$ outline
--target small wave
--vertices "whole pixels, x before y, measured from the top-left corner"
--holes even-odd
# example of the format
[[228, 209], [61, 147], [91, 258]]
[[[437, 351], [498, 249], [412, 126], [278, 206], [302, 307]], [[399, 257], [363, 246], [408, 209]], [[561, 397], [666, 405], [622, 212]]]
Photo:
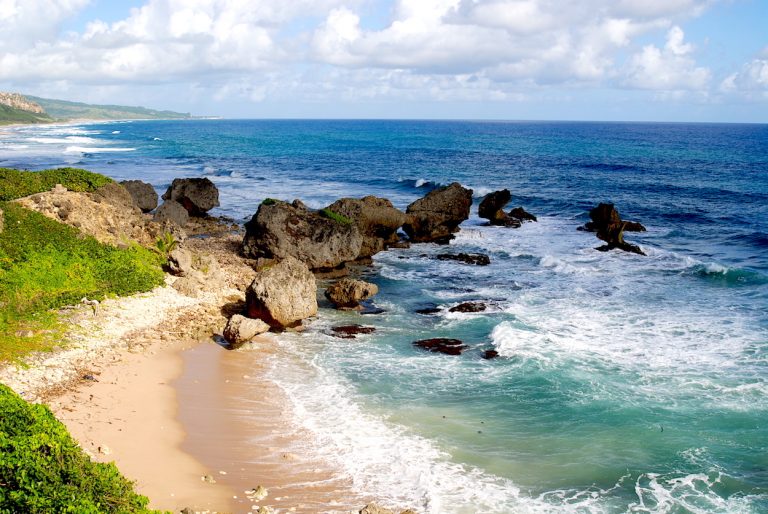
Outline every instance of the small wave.
[[163, 139], [157, 137], [153, 137], [152, 140], [155, 141], [162, 141]]
[[422, 189], [426, 189], [431, 190], [435, 189], [442, 184], [435, 182], [422, 178], [402, 178], [402, 177], [397, 180], [398, 184], [404, 185], [409, 188]]
[[91, 147], [69, 146], [64, 152], [65, 154], [86, 153], [105, 153], [128, 152], [135, 151], [135, 148], [104, 147]]
[[768, 277], [756, 271], [735, 267], [730, 267], [714, 262], [708, 263], [696, 263], [685, 271], [696, 277], [725, 285], [734, 285], [761, 284], [768, 283]]
[[92, 144], [98, 142], [98, 140], [89, 137], [79, 136], [70, 136], [63, 138], [39, 137], [28, 138], [27, 141], [42, 144]]

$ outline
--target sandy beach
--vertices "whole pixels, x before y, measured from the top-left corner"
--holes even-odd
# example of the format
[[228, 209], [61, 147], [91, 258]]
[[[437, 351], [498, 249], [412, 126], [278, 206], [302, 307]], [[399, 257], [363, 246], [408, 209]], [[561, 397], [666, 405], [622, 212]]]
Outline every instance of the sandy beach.
[[[237, 256], [214, 250], [229, 287], [221, 289], [216, 282], [193, 298], [182, 294], [172, 287], [173, 278], [168, 277], [168, 285], [140, 295], [107, 300], [94, 307], [83, 304], [69, 313], [71, 329], [61, 351], [32, 357], [27, 368], [10, 365], [0, 369], [0, 379], [29, 400], [48, 404], [82, 447], [95, 461], [114, 462], [125, 476], [136, 482], [136, 491], [149, 497], [151, 508], [174, 511], [190, 508], [195, 512], [254, 512], [264, 506], [284, 512], [352, 512], [364, 505], [335, 468], [310, 457], [311, 437], [293, 427], [289, 402], [275, 385], [262, 378], [260, 355], [273, 352], [275, 335], [267, 334], [238, 351], [226, 350], [216, 339], [227, 320], [220, 306], [242, 300], [242, 291], [230, 286], [248, 276]], [[245, 493], [259, 486], [266, 487], [270, 494], [259, 502]], [[209, 242], [192, 241], [189, 245], [214, 249]], [[229, 238], [225, 236], [219, 241], [225, 247]]]

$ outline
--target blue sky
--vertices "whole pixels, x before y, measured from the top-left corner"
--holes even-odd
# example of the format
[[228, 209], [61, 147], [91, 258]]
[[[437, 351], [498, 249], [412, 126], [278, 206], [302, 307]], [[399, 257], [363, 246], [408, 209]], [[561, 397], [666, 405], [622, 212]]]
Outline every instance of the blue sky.
[[757, 0], [301, 0], [279, 3], [269, 0], [158, 0], [136, 1], [73, 0], [0, 0], [0, 89], [78, 101], [122, 103], [228, 117], [417, 118], [613, 120], [768, 122], [768, 2]]

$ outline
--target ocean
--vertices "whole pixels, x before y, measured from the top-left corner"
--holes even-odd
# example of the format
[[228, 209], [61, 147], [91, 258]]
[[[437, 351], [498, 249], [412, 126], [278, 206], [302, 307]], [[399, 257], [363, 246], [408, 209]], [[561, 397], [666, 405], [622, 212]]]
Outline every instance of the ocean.
[[[334, 311], [326, 302], [304, 333], [281, 335], [268, 375], [290, 398], [294, 421], [314, 436], [316, 453], [340, 466], [358, 489], [390, 502], [431, 513], [591, 512], [768, 512], [768, 125], [440, 121], [314, 121], [192, 120], [116, 122], [12, 128], [0, 135], [0, 166], [36, 169], [67, 165], [86, 168], [119, 179], [145, 179], [162, 193], [175, 177], [208, 177], [220, 188], [222, 205], [212, 213], [246, 222], [264, 198], [299, 199], [318, 209], [341, 197], [383, 196], [402, 209], [437, 186], [457, 181], [474, 190], [473, 213], [448, 248], [426, 243], [380, 253], [362, 276], [380, 287], [374, 303], [386, 312], [373, 315]], [[602, 243], [591, 233], [576, 231], [599, 201], [615, 203], [623, 218], [642, 222], [649, 231], [627, 234], [648, 256], [594, 250]], [[515, 229], [486, 226], [475, 212], [482, 195], [504, 187], [512, 191], [511, 207], [522, 205], [540, 220]], [[461, 356], [437, 355], [413, 348], [412, 341], [432, 337], [458, 337], [471, 347]], [[488, 253], [492, 264], [482, 268], [433, 258], [444, 251]], [[327, 335], [332, 325], [358, 323], [375, 326], [377, 332], [348, 341]], [[449, 313], [448, 308], [464, 301], [485, 301], [490, 308], [481, 313]], [[414, 311], [435, 305], [443, 310], [428, 317]], [[482, 352], [496, 349], [501, 357], [485, 361]]]

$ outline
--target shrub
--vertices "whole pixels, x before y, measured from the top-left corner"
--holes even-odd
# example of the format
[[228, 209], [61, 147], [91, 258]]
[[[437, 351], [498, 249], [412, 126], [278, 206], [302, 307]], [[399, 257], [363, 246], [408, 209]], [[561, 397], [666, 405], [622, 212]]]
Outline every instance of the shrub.
[[341, 224], [348, 225], [352, 224], [351, 220], [345, 216], [334, 212], [328, 208], [324, 208], [319, 211], [320, 215]]
[[55, 512], [86, 513], [147, 513], [148, 498], [135, 493], [132, 483], [121, 475], [113, 463], [105, 464], [92, 462], [67, 432], [66, 427], [57, 420], [46, 406], [29, 404], [7, 387], [0, 383], [0, 492], [0, 512], [50, 513]]
[[62, 168], [46, 170], [35, 172], [4, 168], [0, 168], [0, 201], [7, 201], [50, 190], [58, 183], [70, 190], [81, 192], [91, 192], [113, 181], [107, 177], [81, 169], [73, 168]]
[[30, 329], [34, 332], [45, 332], [56, 319], [46, 311], [78, 302], [81, 298], [102, 299], [108, 295], [126, 295], [150, 290], [163, 282], [162, 259], [156, 252], [135, 245], [123, 250], [98, 242], [94, 238], [84, 236], [75, 229], [12, 203], [0, 204], [5, 213], [5, 229], [0, 235], [0, 360], [12, 359], [30, 351], [45, 349], [44, 338], [16, 338], [16, 331]]

